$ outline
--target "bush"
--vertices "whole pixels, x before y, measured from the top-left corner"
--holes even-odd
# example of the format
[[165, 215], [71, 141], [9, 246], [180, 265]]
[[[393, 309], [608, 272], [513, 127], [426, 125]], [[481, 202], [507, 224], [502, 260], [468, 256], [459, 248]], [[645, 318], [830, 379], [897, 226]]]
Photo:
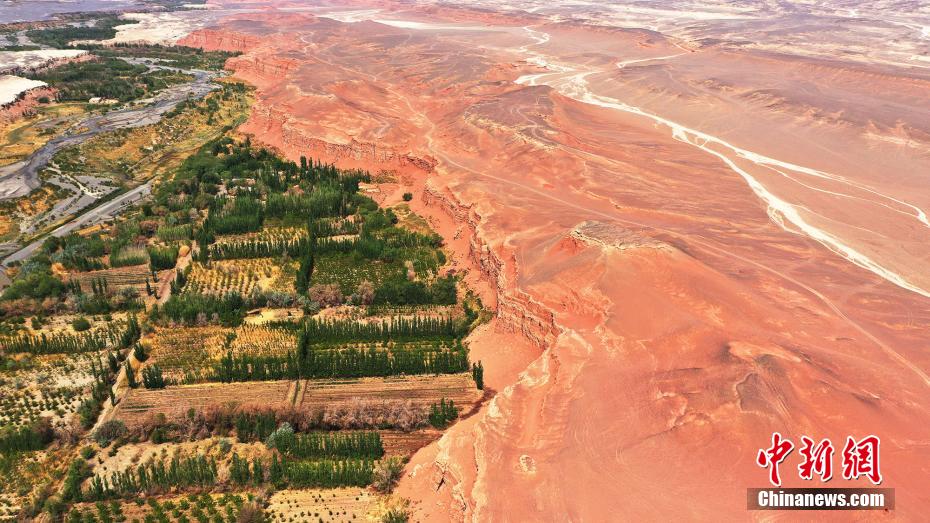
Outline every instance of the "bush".
[[82, 332], [90, 329], [91, 325], [90, 321], [86, 318], [82, 316], [75, 318], [72, 322], [72, 328], [77, 332]]
[[262, 523], [265, 521], [263, 509], [256, 503], [248, 503], [242, 505], [235, 523]]
[[313, 301], [318, 303], [323, 307], [329, 307], [338, 306], [343, 303], [344, 297], [338, 284], [318, 284], [309, 288], [308, 293], [308, 297]]
[[454, 401], [452, 400], [447, 401], [443, 397], [439, 404], [432, 404], [430, 408], [429, 422], [434, 428], [443, 429], [458, 417], [458, 410], [454, 405]]
[[472, 365], [472, 376], [478, 390], [484, 390], [484, 382], [483, 375], [484, 371], [482, 362], [478, 361]]
[[49, 418], [42, 417], [27, 427], [0, 427], [0, 456], [8, 456], [23, 451], [38, 450], [43, 448], [54, 439], [54, 433]]
[[269, 448], [275, 448], [280, 449], [294, 439], [294, 430], [289, 423], [284, 422], [273, 432], [268, 437], [265, 441], [265, 445]]
[[409, 192], [405, 192], [403, 195], [403, 200], [406, 202], [408, 202], [412, 200], [413, 196], [413, 194]]
[[94, 440], [102, 447], [108, 446], [112, 441], [125, 436], [128, 432], [128, 430], [124, 423], [118, 420], [109, 420], [101, 425], [95, 432], [93, 436]]
[[381, 522], [384, 523], [407, 523], [409, 520], [409, 513], [406, 507], [391, 507], [382, 515]]
[[379, 461], [376, 465], [373, 471], [372, 486], [378, 491], [382, 493], [390, 493], [402, 475], [404, 464], [400, 457], [395, 456]]
[[81, 459], [74, 459], [70, 465], [62, 489], [62, 500], [66, 502], [73, 501], [81, 501], [82, 497], [81, 488], [81, 484], [85, 478], [90, 475], [90, 471], [85, 461]]
[[157, 365], [152, 365], [147, 367], [143, 368], [142, 372], [143, 384], [146, 389], [164, 389], [167, 383], [163, 376], [162, 369]]
[[52, 496], [45, 500], [43, 507], [43, 510], [49, 514], [50, 518], [54, 521], [60, 518], [60, 517], [64, 512], [67, 507], [58, 496]]
[[101, 406], [99, 402], [93, 398], [88, 398], [79, 406], [78, 411], [79, 416], [82, 427], [86, 429], [92, 427], [95, 422], [101, 410]]

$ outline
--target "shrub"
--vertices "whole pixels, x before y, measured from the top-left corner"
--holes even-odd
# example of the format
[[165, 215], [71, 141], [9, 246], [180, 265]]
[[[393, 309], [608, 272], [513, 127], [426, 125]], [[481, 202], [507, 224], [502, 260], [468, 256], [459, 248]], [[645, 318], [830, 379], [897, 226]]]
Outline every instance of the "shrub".
[[372, 283], [368, 280], [364, 280], [359, 284], [355, 293], [358, 305], [367, 306], [371, 305], [373, 303], [375, 295], [375, 289]]
[[50, 518], [54, 521], [58, 519], [64, 512], [67, 507], [58, 496], [52, 496], [45, 500], [43, 507], [43, 510], [49, 514]]
[[341, 305], [344, 300], [339, 284], [318, 284], [309, 288], [308, 293], [308, 297], [313, 301], [318, 303], [323, 307], [329, 307]]
[[484, 390], [483, 371], [483, 365], [480, 360], [472, 365], [472, 376], [478, 390]]
[[54, 437], [54, 432], [51, 426], [50, 420], [46, 417], [42, 417], [28, 427], [0, 427], [0, 456], [5, 456], [24, 451], [37, 450], [45, 447]]
[[81, 501], [81, 484], [85, 478], [89, 476], [90, 472], [85, 461], [81, 459], [74, 459], [70, 465], [63, 485], [61, 497], [63, 501]]
[[82, 427], [86, 429], [91, 427], [95, 422], [101, 410], [101, 405], [95, 398], [89, 398], [82, 403], [78, 409], [79, 416]]
[[265, 445], [269, 448], [281, 449], [288, 444], [294, 439], [294, 430], [289, 423], [284, 422], [273, 432], [268, 437], [265, 441]]
[[407, 523], [409, 520], [409, 512], [406, 506], [399, 507], [394, 507], [390, 508], [382, 515], [381, 520], [382, 523]]
[[405, 192], [403, 195], [403, 200], [406, 202], [408, 202], [412, 200], [413, 196], [413, 194], [409, 192]]
[[158, 389], [165, 388], [166, 384], [166, 380], [164, 379], [162, 369], [157, 365], [152, 365], [144, 368], [142, 371], [143, 384], [146, 389]]
[[394, 456], [380, 461], [376, 464], [373, 471], [372, 486], [378, 491], [382, 493], [390, 493], [401, 477], [404, 465], [400, 457]]
[[458, 415], [458, 410], [454, 405], [453, 400], [446, 401], [443, 397], [439, 404], [432, 404], [430, 408], [429, 422], [434, 428], [442, 429], [449, 425], [452, 421], [456, 419]]
[[236, 523], [262, 523], [265, 521], [263, 509], [255, 502], [251, 503], [243, 504], [236, 519]]
[[91, 325], [90, 321], [86, 318], [82, 316], [75, 318], [72, 322], [72, 328], [77, 332], [82, 332], [90, 329]]
[[106, 447], [113, 441], [121, 437], [123, 437], [128, 433], [128, 429], [122, 421], [116, 420], [110, 420], [103, 423], [95, 432], [93, 436], [95, 441], [102, 447]]
[[137, 361], [142, 362], [147, 361], [148, 357], [145, 346], [141, 343], [137, 343], [134, 348], [134, 356]]

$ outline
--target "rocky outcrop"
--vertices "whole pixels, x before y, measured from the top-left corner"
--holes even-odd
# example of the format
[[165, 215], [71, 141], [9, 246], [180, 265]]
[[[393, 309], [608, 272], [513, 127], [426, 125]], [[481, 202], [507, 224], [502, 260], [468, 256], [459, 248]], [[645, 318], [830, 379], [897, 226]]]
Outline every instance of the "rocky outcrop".
[[57, 92], [54, 88], [46, 87], [38, 87], [30, 90], [20, 95], [17, 100], [9, 104], [0, 107], [0, 123], [7, 123], [22, 117], [35, 114], [35, 108], [41, 98], [54, 99]]
[[267, 57], [257, 57], [246, 55], [231, 59], [227, 63], [227, 68], [236, 71], [237, 75], [244, 79], [260, 85], [269, 82], [271, 86], [278, 82], [290, 72], [298, 67], [298, 62], [291, 59], [287, 59]]
[[259, 101], [253, 107], [249, 120], [241, 130], [292, 155], [296, 154], [321, 159], [328, 162], [342, 162], [349, 161], [388, 168], [414, 168], [423, 172], [431, 172], [437, 163], [434, 159], [427, 157], [419, 157], [407, 152], [400, 152], [391, 147], [387, 147], [350, 138], [347, 143], [334, 143], [309, 134], [303, 128], [299, 122], [294, 122], [286, 110], [270, 106]]
[[209, 51], [215, 51], [246, 52], [257, 46], [262, 41], [258, 36], [225, 30], [211, 29], [202, 29], [193, 32], [179, 41], [178, 44], [186, 46], [199, 48]]

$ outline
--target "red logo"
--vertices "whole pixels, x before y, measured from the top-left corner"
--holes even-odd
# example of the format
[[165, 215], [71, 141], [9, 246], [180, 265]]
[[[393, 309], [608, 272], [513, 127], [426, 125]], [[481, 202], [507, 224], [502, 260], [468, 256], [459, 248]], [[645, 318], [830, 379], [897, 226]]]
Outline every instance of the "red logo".
[[775, 432], [772, 436], [772, 446], [767, 449], [760, 449], [757, 458], [757, 464], [764, 468], [770, 468], [770, 482], [776, 486], [781, 486], [781, 481], [779, 473], [779, 465], [794, 448], [794, 444], [789, 440], [783, 440], [780, 433]]
[[[849, 435], [842, 453], [842, 475], [845, 480], [854, 480], [865, 475], [874, 485], [879, 485], [882, 481], [879, 458], [880, 438], [872, 434], [857, 441]], [[812, 480], [816, 474], [822, 482], [830, 481], [833, 476], [833, 460], [835, 449], [830, 439], [823, 439], [815, 445], [815, 440], [807, 436], [801, 436], [802, 445], [799, 452], [803, 459], [797, 466], [799, 477], [804, 480]], [[769, 469], [769, 481], [776, 487], [781, 487], [780, 465], [794, 449], [794, 443], [776, 431], [772, 436], [772, 446], [758, 451], [756, 462], [760, 467]]]
[[879, 462], [879, 453], [880, 439], [876, 436], [870, 435], [857, 442], [852, 437], [848, 437], [843, 453], [843, 477], [848, 480], [855, 479], [863, 475], [869, 478], [872, 483], [876, 485], [880, 484], [882, 480]]
[[832, 461], [834, 452], [834, 448], [829, 439], [823, 439], [815, 448], [813, 439], [806, 436], [802, 436], [803, 447], [798, 452], [804, 457], [804, 461], [798, 465], [799, 475], [802, 479], [811, 480], [814, 473], [818, 474], [823, 482], [829, 481], [832, 477]]

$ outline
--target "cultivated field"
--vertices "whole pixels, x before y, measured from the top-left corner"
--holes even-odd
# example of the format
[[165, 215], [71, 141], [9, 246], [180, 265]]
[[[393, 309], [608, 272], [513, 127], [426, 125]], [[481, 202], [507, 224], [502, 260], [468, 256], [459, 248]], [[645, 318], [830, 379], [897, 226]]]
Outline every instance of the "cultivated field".
[[252, 500], [255, 494], [248, 492], [213, 494], [204, 493], [179, 496], [162, 496], [123, 501], [116, 500], [105, 502], [77, 504], [72, 508], [82, 514], [82, 521], [146, 521], [185, 521], [232, 522], [237, 521], [241, 507]]
[[388, 263], [379, 261], [361, 262], [351, 255], [343, 254], [328, 254], [317, 257], [311, 284], [338, 284], [345, 295], [352, 294], [362, 281], [367, 281], [377, 286], [392, 276], [403, 273], [405, 268], [399, 263]]
[[430, 428], [407, 432], [392, 430], [379, 431], [385, 451], [386, 456], [400, 456], [404, 457], [412, 455], [413, 453], [437, 439], [442, 435], [442, 431]]
[[0, 383], [0, 426], [21, 426], [29, 424], [42, 416], [50, 417], [54, 426], [66, 426], [80, 404], [87, 396], [93, 379], [90, 368], [90, 360], [88, 356], [69, 355], [49, 355], [20, 360], [26, 368], [5, 372]]
[[163, 369], [166, 378], [175, 383], [194, 383], [202, 381], [206, 378], [215, 360], [220, 357], [227, 336], [233, 330], [217, 326], [207, 326], [203, 327], [173, 328], [158, 328], [143, 341], [150, 347], [150, 358], [145, 364], [156, 364]]
[[378, 497], [367, 490], [356, 488], [340, 488], [334, 489], [283, 490], [276, 492], [271, 498], [265, 513], [270, 522], [291, 522], [306, 521], [330, 523], [346, 523], [366, 521], [378, 510]]
[[148, 264], [142, 264], [92, 271], [71, 273], [68, 278], [78, 281], [83, 289], [90, 290], [92, 281], [106, 280], [107, 284], [110, 288], [134, 287], [139, 288], [144, 288], [146, 281], [151, 279], [151, 273]]
[[247, 233], [222, 235], [217, 237], [214, 245], [227, 245], [248, 242], [261, 242], [274, 243], [295, 241], [302, 238], [307, 238], [308, 234], [306, 228], [288, 227], [265, 227], [259, 231]]
[[312, 410], [329, 406], [349, 404], [358, 401], [409, 401], [418, 405], [427, 405], [438, 402], [442, 398], [453, 400], [457, 405], [471, 405], [480, 400], [483, 391], [477, 390], [469, 373], [456, 374], [413, 376], [401, 376], [386, 378], [367, 378], [347, 380], [302, 380], [297, 407], [306, 410]]
[[280, 260], [272, 258], [257, 258], [214, 261], [208, 266], [200, 262], [194, 262], [184, 292], [218, 296], [222, 296], [234, 291], [246, 297], [255, 291], [274, 291], [293, 294], [296, 265], [292, 262], [284, 263]]
[[230, 351], [233, 355], [272, 356], [282, 356], [295, 349], [297, 336], [286, 330], [246, 324], [236, 328], [229, 328], [217, 326], [162, 328], [157, 329], [144, 339], [151, 349], [151, 358], [146, 364], [157, 364], [165, 372], [165, 377], [175, 383], [191, 384], [208, 380], [215, 364]]
[[165, 389], [147, 390], [142, 388], [130, 390], [114, 410], [112, 417], [121, 420], [130, 428], [138, 426], [151, 416], [163, 413], [168, 420], [182, 420], [190, 408], [200, 411], [206, 408], [233, 404], [283, 408], [290, 405], [290, 399], [293, 395], [294, 381], [272, 381], [223, 384], [208, 384], [173, 386]]
[[295, 381], [283, 381], [220, 383], [174, 386], [158, 390], [131, 389], [113, 411], [113, 418], [121, 420], [130, 428], [137, 427], [151, 417], [162, 414], [169, 420], [182, 420], [190, 408], [200, 411], [209, 407], [218, 407], [230, 404], [251, 405], [273, 408], [287, 408], [293, 404], [296, 409], [310, 412], [363, 402], [407, 402], [422, 407], [437, 403], [442, 399], [453, 400], [465, 413], [482, 398], [483, 391], [477, 390], [470, 374], [463, 374], [333, 380], [302, 380], [298, 389]]

